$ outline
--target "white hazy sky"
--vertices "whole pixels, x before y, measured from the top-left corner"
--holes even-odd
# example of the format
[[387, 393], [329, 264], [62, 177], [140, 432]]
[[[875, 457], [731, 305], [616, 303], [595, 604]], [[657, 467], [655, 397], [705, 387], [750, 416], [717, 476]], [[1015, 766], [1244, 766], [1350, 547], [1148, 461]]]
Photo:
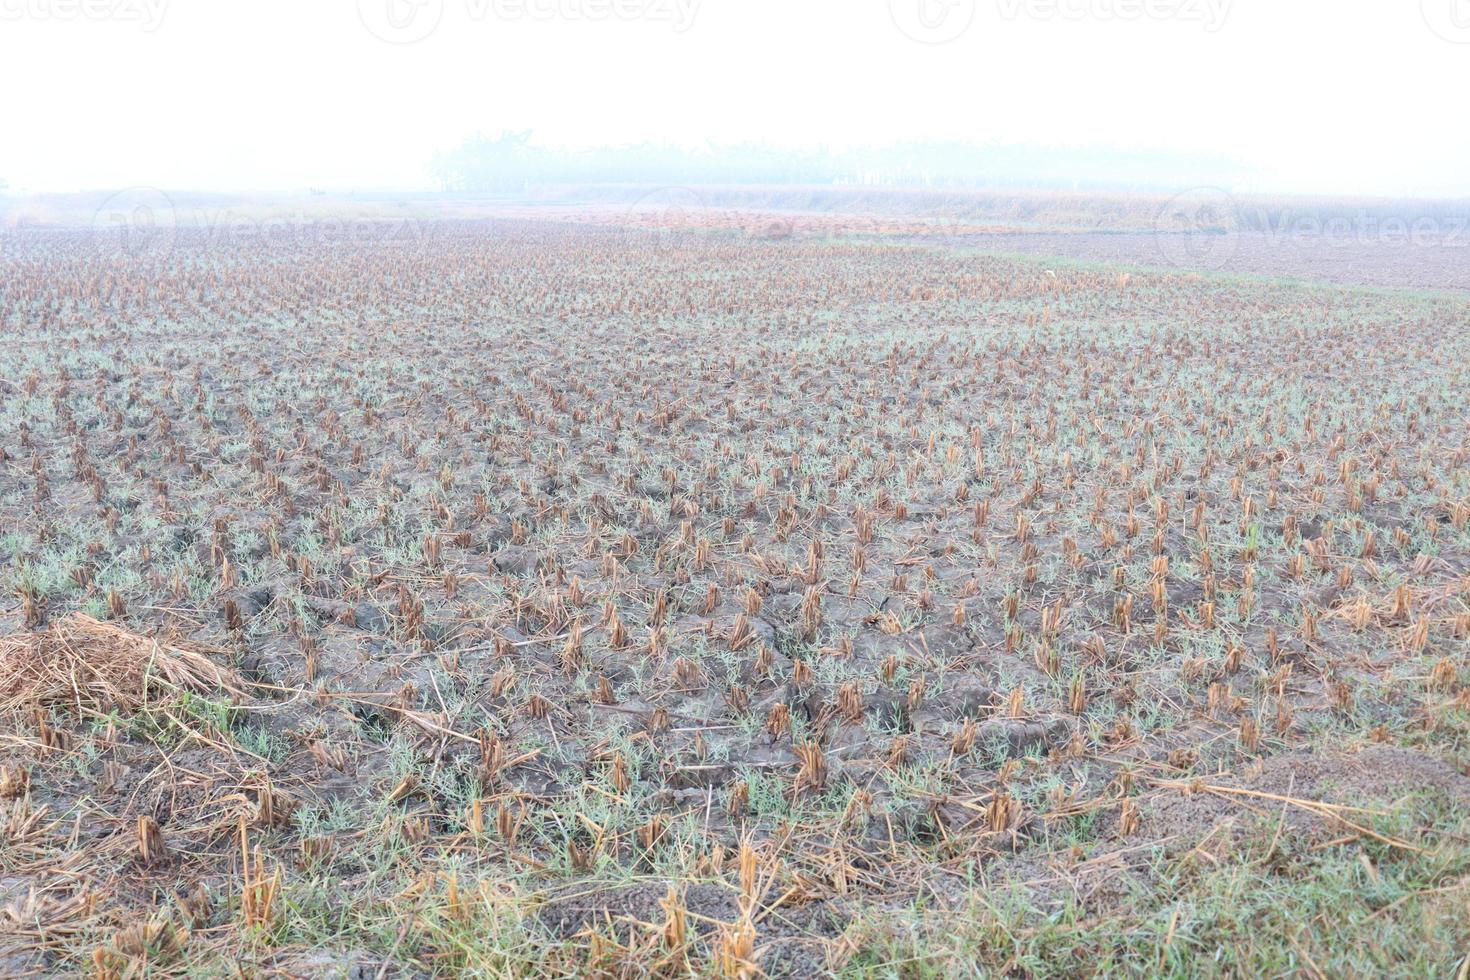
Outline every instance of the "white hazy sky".
[[0, 174], [14, 189], [65, 190], [146, 184], [181, 189], [428, 187], [428, 158], [476, 131], [534, 128], [537, 143], [568, 146], [639, 142], [761, 141], [797, 146], [939, 140], [1144, 148], [1230, 156], [1259, 172], [1261, 188], [1346, 193], [1470, 195], [1470, 0], [0, 0]]

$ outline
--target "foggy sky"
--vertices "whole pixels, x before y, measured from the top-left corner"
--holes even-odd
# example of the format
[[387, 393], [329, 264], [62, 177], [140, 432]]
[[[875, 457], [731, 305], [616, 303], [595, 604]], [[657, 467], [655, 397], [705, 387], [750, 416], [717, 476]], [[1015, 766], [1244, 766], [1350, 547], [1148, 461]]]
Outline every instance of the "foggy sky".
[[429, 162], [473, 133], [531, 129], [542, 145], [568, 148], [653, 142], [687, 145], [759, 142], [798, 148], [934, 141], [1119, 148], [1237, 161], [1246, 174], [1237, 190], [1470, 196], [1470, 128], [1462, 122], [1470, 72], [1470, 2], [1459, 0], [309, 0], [0, 0], [0, 175], [16, 190], [67, 190], [135, 185], [203, 189], [415, 189], [433, 187]]

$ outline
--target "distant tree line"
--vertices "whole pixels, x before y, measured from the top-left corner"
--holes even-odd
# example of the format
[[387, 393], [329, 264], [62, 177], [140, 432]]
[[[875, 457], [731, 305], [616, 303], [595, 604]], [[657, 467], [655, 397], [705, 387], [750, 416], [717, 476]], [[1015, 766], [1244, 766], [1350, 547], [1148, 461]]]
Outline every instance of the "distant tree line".
[[720, 144], [694, 149], [653, 143], [568, 150], [534, 144], [531, 130], [475, 135], [457, 148], [434, 157], [430, 172], [444, 190], [461, 192], [521, 192], [534, 185], [595, 183], [714, 184], [842, 184], [872, 186], [968, 187], [989, 186], [1064, 187], [1080, 189], [1162, 188], [1177, 184], [1177, 173], [1206, 174], [1212, 182], [1234, 182], [1240, 175], [1228, 161], [1129, 150], [1057, 148], [940, 142], [847, 148], [788, 149], [756, 144]]

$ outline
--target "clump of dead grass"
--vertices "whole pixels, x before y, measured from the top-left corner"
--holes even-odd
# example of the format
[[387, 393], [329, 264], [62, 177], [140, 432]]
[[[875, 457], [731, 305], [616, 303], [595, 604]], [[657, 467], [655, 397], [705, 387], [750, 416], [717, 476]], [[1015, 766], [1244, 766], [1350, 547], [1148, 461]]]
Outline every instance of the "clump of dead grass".
[[119, 709], [133, 711], [145, 705], [153, 694], [179, 692], [243, 696], [243, 680], [233, 671], [214, 662], [201, 647], [144, 635], [77, 613], [55, 623], [47, 629], [0, 638], [0, 713], [57, 705], [96, 710]]

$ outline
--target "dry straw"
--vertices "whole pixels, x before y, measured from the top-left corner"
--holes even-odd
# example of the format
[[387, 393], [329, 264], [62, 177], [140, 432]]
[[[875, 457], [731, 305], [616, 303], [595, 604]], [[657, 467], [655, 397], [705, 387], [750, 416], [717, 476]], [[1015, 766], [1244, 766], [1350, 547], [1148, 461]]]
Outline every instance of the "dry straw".
[[103, 710], [113, 707], [136, 711], [159, 691], [243, 695], [244, 683], [234, 671], [216, 664], [200, 646], [168, 642], [78, 614], [64, 618], [47, 629], [0, 638], [0, 712], [31, 709], [36, 705], [70, 704], [80, 709]]

